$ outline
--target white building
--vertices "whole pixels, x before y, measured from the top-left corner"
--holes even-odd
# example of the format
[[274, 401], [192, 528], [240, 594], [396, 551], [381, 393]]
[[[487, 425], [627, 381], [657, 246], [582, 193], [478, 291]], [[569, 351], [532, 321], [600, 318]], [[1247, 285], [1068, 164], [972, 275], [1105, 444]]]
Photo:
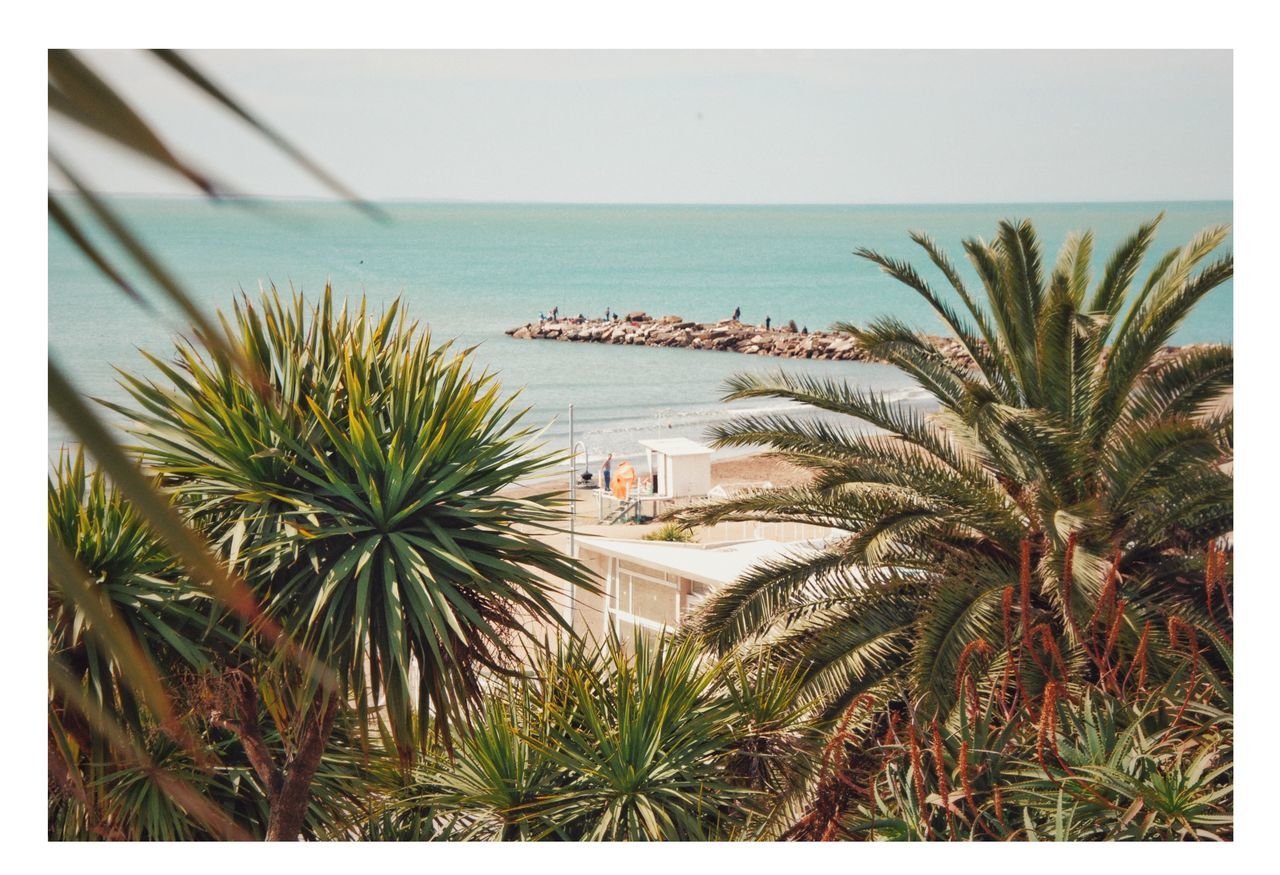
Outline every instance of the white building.
[[840, 533], [836, 530], [793, 524], [724, 524], [699, 531], [702, 544], [586, 536], [577, 539], [578, 558], [599, 577], [603, 594], [578, 593], [573, 610], [573, 627], [580, 635], [601, 638], [612, 624], [625, 643], [639, 631], [654, 633], [674, 628], [707, 596], [762, 563], [813, 549], [819, 542]]
[[657, 487], [654, 491], [658, 497], [675, 499], [706, 496], [711, 486], [711, 458], [714, 450], [686, 438], [669, 438], [638, 441], [650, 456], [651, 471], [657, 476]]

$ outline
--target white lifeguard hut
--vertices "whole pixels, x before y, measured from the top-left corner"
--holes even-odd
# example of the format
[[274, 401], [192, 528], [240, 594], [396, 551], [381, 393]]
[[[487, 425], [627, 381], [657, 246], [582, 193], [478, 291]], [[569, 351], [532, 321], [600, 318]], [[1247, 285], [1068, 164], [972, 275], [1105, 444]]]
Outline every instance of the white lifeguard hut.
[[686, 438], [670, 438], [638, 441], [650, 457], [650, 470], [658, 478], [654, 494], [659, 497], [671, 499], [704, 497], [708, 494], [711, 484], [711, 459], [713, 450]]

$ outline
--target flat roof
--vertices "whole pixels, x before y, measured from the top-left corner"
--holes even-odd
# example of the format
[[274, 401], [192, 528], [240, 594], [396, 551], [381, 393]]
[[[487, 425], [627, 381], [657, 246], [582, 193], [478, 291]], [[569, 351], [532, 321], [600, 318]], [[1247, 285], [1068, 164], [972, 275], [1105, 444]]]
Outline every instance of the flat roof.
[[614, 539], [590, 536], [578, 536], [580, 548], [588, 549], [716, 586], [733, 582], [750, 569], [766, 560], [792, 555], [804, 549], [804, 545], [763, 539], [706, 547], [695, 544], [629, 539]]
[[669, 456], [685, 456], [709, 454], [713, 453], [712, 449], [687, 438], [670, 438], [666, 439], [639, 440], [639, 444], [648, 449]]

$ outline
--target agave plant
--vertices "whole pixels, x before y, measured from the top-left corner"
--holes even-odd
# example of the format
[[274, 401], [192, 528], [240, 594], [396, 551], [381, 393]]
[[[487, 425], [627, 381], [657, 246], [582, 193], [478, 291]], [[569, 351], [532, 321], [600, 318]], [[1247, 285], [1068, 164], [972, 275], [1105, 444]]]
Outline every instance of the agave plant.
[[963, 707], [947, 722], [892, 722], [880, 737], [849, 738], [845, 755], [869, 760], [874, 764], [855, 780], [847, 765], [828, 783], [844, 787], [840, 807], [824, 806], [820, 792], [789, 837], [795, 837], [817, 817], [828, 838], [922, 841], [931, 840], [1220, 840], [1232, 837], [1232, 719], [1212, 695], [1187, 684], [1185, 676], [1146, 695], [1119, 699], [1093, 686], [1080, 687], [1070, 696], [1007, 713], [989, 697], [971, 713]]
[[[1203, 570], [1198, 549], [1232, 528], [1231, 413], [1217, 402], [1232, 383], [1232, 350], [1224, 345], [1166, 353], [1172, 334], [1198, 301], [1232, 275], [1231, 255], [1214, 256], [1228, 229], [1210, 228], [1157, 260], [1141, 286], [1135, 280], [1154, 239], [1158, 219], [1141, 227], [1113, 253], [1096, 285], [1091, 285], [1092, 236], [1071, 236], [1047, 274], [1031, 223], [1001, 222], [996, 241], [967, 240], [963, 246], [982, 286], [975, 294], [942, 250], [923, 234], [912, 235], [958, 298], [958, 310], [909, 264], [865, 249], [859, 253], [924, 298], [948, 326], [959, 354], [893, 318], [862, 328], [840, 325], [872, 355], [905, 371], [932, 396], [938, 410], [926, 415], [839, 382], [789, 374], [736, 376], [730, 383], [729, 399], [771, 397], [800, 402], [849, 418], [850, 423], [775, 415], [740, 418], [714, 430], [717, 446], [763, 445], [814, 474], [811, 485], [750, 493], [688, 509], [679, 518], [689, 524], [734, 520], [799, 521], [847, 532], [824, 547], [760, 566], [709, 599], [690, 630], [723, 652], [763, 640], [810, 675], [810, 691], [837, 713], [862, 691], [913, 688], [943, 711], [962, 651], [973, 640], [1001, 641], [1002, 597], [1031, 569], [1037, 585], [1013, 606], [1015, 620], [1031, 625], [1046, 621], [1068, 651], [1080, 652], [1079, 630], [1095, 612], [1110, 568], [1122, 579], [1187, 590]], [[1142, 627], [1122, 630], [1133, 647]]]
[[1194, 708], [1185, 708], [1179, 697], [1162, 692], [1134, 708], [1089, 696], [1079, 709], [1060, 707], [1064, 729], [1048, 773], [1026, 761], [1020, 766], [1028, 778], [1012, 785], [1008, 798], [1025, 811], [1023, 823], [1031, 834], [1048, 822], [1060, 836], [1065, 830], [1043, 812], [1055, 809], [1054, 800], [1064, 797], [1071, 802], [1073, 828], [1064, 836], [1074, 840], [1218, 840], [1231, 838], [1233, 825], [1233, 723], [1231, 714], [1210, 702], [1197, 701]]

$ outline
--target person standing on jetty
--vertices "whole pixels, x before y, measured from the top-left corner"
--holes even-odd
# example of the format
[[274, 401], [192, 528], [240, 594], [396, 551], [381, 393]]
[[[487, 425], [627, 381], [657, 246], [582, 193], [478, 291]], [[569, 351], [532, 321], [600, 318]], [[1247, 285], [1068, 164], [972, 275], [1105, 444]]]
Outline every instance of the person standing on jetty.
[[739, 321], [741, 312], [739, 307], [735, 307], [731, 319], [735, 322]]
[[771, 326], [771, 317], [766, 314], [765, 325], [766, 330], [770, 330]]
[[609, 491], [611, 478], [611, 463], [613, 455], [609, 454], [601, 467], [601, 478], [603, 482], [603, 488], [606, 493]]
[[552, 309], [552, 321], [558, 321], [558, 314], [559, 310], [557, 306]]

